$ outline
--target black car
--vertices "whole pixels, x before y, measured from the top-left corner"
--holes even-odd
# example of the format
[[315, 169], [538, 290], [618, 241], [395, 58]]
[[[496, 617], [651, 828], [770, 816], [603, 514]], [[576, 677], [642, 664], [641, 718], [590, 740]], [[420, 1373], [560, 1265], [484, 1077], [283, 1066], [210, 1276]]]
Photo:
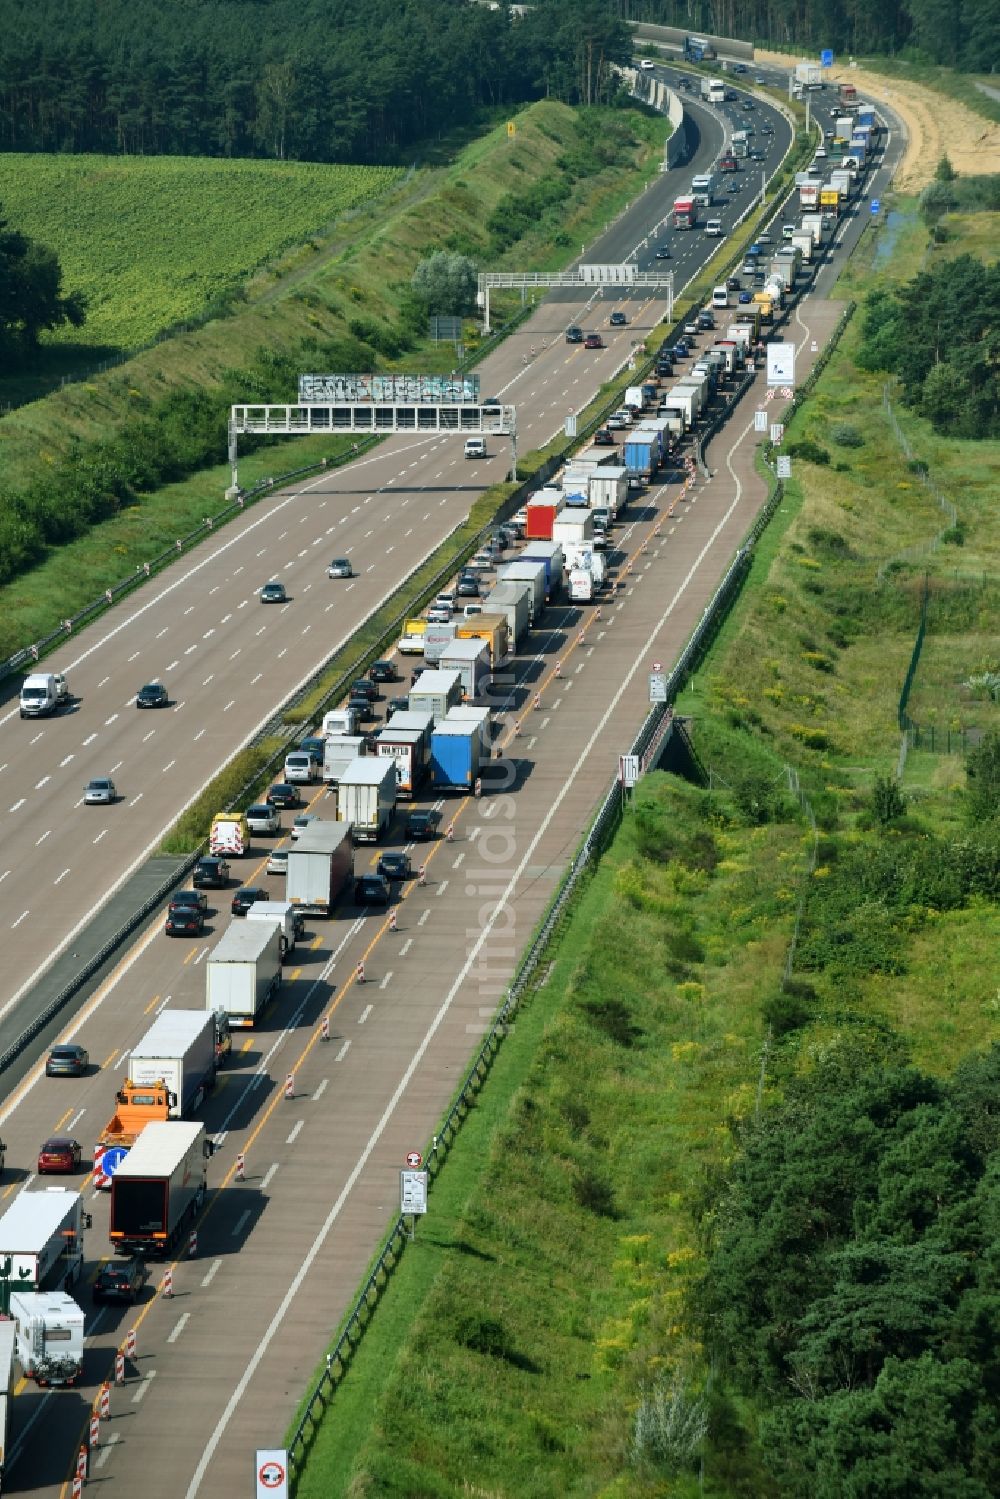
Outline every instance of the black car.
[[481, 595], [478, 581], [473, 575], [463, 575], [458, 580], [456, 586], [456, 596], [462, 598], [477, 598]]
[[697, 320], [697, 325], [700, 330], [710, 330], [716, 327], [714, 316], [709, 311], [703, 310], [698, 313]]
[[378, 905], [387, 906], [391, 899], [391, 892], [389, 884], [386, 878], [380, 874], [359, 876], [355, 882], [354, 895], [355, 903], [360, 906], [367, 905]]
[[178, 891], [171, 899], [170, 905], [183, 905], [194, 906], [203, 911], [208, 911], [208, 898], [204, 891], [191, 888]]
[[46, 1061], [45, 1076], [60, 1076], [81, 1077], [86, 1075], [89, 1065], [89, 1055], [82, 1046], [74, 1044], [62, 1044], [53, 1046]]
[[260, 592], [260, 602], [265, 603], [282, 603], [287, 602], [287, 595], [284, 585], [278, 581], [272, 580], [263, 585]]
[[627, 326], [627, 319], [624, 311], [616, 310], [610, 314], [609, 321], [609, 325], [615, 327], [622, 327]]
[[260, 887], [250, 887], [244, 886], [237, 889], [233, 894], [231, 905], [232, 915], [245, 915], [253, 903], [269, 899], [268, 891]]
[[365, 677], [354, 680], [350, 690], [350, 697], [365, 697], [371, 702], [377, 701], [379, 697], [378, 685], [373, 679]]
[[151, 683], [142, 686], [136, 695], [136, 708], [141, 709], [165, 707], [169, 705], [169, 697], [166, 687], [159, 683]]
[[435, 838], [440, 820], [440, 814], [433, 810], [413, 810], [408, 815], [405, 827], [405, 831], [407, 839], [422, 841]]
[[120, 1301], [135, 1303], [149, 1280], [149, 1271], [141, 1257], [136, 1256], [131, 1258], [111, 1260], [102, 1265], [94, 1282], [93, 1297], [95, 1302]]
[[398, 880], [407, 880], [413, 877], [413, 872], [409, 857], [406, 853], [385, 853], [380, 856], [377, 866], [377, 873], [389, 881]]
[[665, 246], [656, 248], [655, 255], [656, 260], [665, 260], [671, 258], [671, 252], [669, 248]]
[[272, 805], [281, 808], [293, 808], [301, 805], [301, 797], [299, 791], [294, 785], [286, 783], [275, 783], [269, 789], [266, 800]]
[[224, 859], [214, 856], [208, 856], [200, 859], [195, 866], [192, 879], [194, 886], [198, 888], [225, 888], [228, 883], [230, 871], [228, 863]]
[[386, 705], [386, 716], [388, 721], [395, 713], [400, 712], [408, 711], [409, 707], [409, 701], [407, 696], [395, 696], [388, 699]]
[[584, 335], [581, 328], [575, 325], [571, 325], [566, 329], [565, 338], [566, 343], [571, 344], [579, 344], [583, 342]]
[[400, 680], [400, 675], [394, 661], [383, 659], [373, 663], [369, 670], [369, 679], [375, 683], [391, 683]]
[[366, 695], [351, 695], [347, 707], [354, 712], [359, 722], [366, 721], [373, 716], [372, 700]]
[[595, 432], [592, 441], [595, 446], [615, 446], [615, 439], [613, 433], [606, 427], [600, 427]]
[[178, 904], [171, 902], [167, 914], [165, 925], [166, 935], [202, 936], [204, 932], [205, 917], [203, 911], [196, 906], [182, 903]]

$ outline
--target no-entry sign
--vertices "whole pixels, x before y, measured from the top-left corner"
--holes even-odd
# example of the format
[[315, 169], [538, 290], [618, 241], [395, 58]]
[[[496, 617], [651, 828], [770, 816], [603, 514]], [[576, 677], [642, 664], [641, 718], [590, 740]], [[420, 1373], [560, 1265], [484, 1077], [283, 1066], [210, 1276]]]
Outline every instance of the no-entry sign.
[[255, 1470], [257, 1499], [287, 1499], [288, 1491], [288, 1458], [286, 1449], [257, 1449]]

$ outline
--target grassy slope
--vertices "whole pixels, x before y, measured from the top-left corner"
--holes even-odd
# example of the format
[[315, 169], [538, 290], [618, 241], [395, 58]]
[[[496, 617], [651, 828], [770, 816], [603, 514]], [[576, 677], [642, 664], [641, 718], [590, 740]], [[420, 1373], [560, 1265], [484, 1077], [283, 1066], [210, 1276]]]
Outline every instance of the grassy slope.
[[[250, 280], [247, 304], [234, 315], [158, 345], [118, 369], [24, 407], [0, 421], [0, 482], [21, 482], [51, 466], [74, 438], [95, 439], [110, 436], [130, 410], [176, 386], [215, 383], [226, 369], [237, 367], [261, 346], [280, 352], [299, 347], [304, 339], [326, 340], [344, 334], [349, 318], [392, 318], [414, 266], [425, 253], [455, 235], [486, 245], [485, 220], [503, 196], [555, 171], [561, 157], [587, 149], [579, 115], [561, 104], [546, 101], [521, 112], [513, 144], [500, 128], [467, 146], [450, 166], [425, 171], [363, 208], [322, 243], [304, 245]], [[0, 591], [1, 655], [48, 632], [58, 620], [77, 609], [219, 508], [230, 472], [221, 464], [145, 499], [141, 509], [116, 517], [77, 542], [55, 551], [39, 568]], [[541, 223], [507, 254], [510, 263], [531, 264], [570, 256], [577, 245], [593, 235], [652, 174], [662, 154], [664, 122], [635, 113], [615, 111], [610, 123], [635, 133], [622, 166], [595, 171], [577, 183], [559, 219]], [[240, 480], [246, 487], [262, 475], [283, 473], [345, 446], [341, 439], [298, 439], [269, 445], [240, 463]], [[410, 368], [447, 368], [454, 357], [449, 347], [417, 351], [407, 361]], [[565, 231], [572, 249], [552, 246], [554, 227]]]
[[[666, 777], [652, 777], [639, 792], [653, 834], [641, 849], [632, 818], [577, 907], [547, 983], [519, 1024], [477, 1116], [449, 1162], [414, 1250], [408, 1251], [317, 1442], [300, 1494], [525, 1496], [767, 1493], [768, 1484], [730, 1415], [707, 1457], [703, 1482], [630, 1467], [627, 1440], [639, 1386], [680, 1372], [706, 1377], [683, 1314], [685, 1287], [701, 1265], [697, 1228], [705, 1184], [731, 1150], [731, 1125], [755, 1106], [764, 1030], [759, 1004], [777, 989], [809, 834], [790, 806], [767, 827], [741, 827], [726, 789], [711, 797]], [[725, 788], [752, 766], [780, 787], [783, 760], [798, 766], [819, 814], [845, 848], [872, 776], [896, 762], [895, 708], [916, 625], [916, 590], [906, 573], [881, 591], [874, 586], [875, 561], [940, 529], [940, 515], [909, 472], [881, 415], [879, 378], [859, 375], [850, 362], [856, 325], [789, 433], [830, 445], [841, 472], [800, 464], [742, 599], [680, 709], [693, 715], [698, 748]], [[980, 981], [1000, 931], [999, 912], [981, 908], [927, 917], [905, 942], [907, 971], [900, 979], [864, 978], [845, 993], [811, 974], [818, 995], [813, 1023], [769, 1058], [765, 1103], [786, 1069], [808, 1067], [812, 1049], [854, 1029], [888, 1020], [907, 1039], [917, 1064], [941, 1072], [997, 1035], [997, 1008]], [[969, 523], [968, 544], [929, 559], [943, 600], [914, 693], [935, 695], [939, 712], [995, 724], [997, 708], [967, 700], [959, 684], [987, 656], [996, 669], [996, 590], [955, 580], [955, 568], [996, 571], [1000, 530], [985, 489], [996, 446], [948, 442], [902, 413], [913, 443]], [[904, 783], [926, 825], [944, 830], [957, 822], [958, 757], [911, 754]], [[892, 254], [893, 273], [912, 274], [927, 248], [915, 218], [905, 215]], [[608, 1039], [609, 1000], [622, 999], [638, 1032], [627, 1045]], [[828, 429], [843, 420], [860, 429], [861, 448], [835, 449]], [[888, 255], [852, 269], [855, 290], [884, 276]], [[611, 1184], [619, 1218], [580, 1205], [581, 1195], [600, 1208], [600, 1181]], [[807, 748], [808, 731], [828, 736], [830, 748]], [[823, 834], [819, 879], [836, 843]]]
[[0, 199], [9, 218], [20, 230], [58, 252], [66, 287], [85, 292], [90, 306], [83, 329], [64, 328], [51, 336], [54, 341], [127, 350], [146, 343], [166, 327], [198, 316], [214, 296], [244, 282], [262, 263], [311, 234], [324, 235], [341, 214], [381, 195], [403, 173], [398, 169], [196, 158], [0, 155]]

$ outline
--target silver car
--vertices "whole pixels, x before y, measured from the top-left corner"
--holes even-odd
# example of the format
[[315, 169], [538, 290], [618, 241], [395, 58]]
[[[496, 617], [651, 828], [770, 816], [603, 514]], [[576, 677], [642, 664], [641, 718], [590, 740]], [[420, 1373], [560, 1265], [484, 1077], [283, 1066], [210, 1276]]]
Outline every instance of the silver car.
[[[296, 841], [310, 824], [318, 820], [318, 814], [304, 813], [295, 817], [290, 832], [291, 840]], [[286, 867], [287, 865], [287, 853], [286, 855]]]
[[88, 805], [111, 804], [118, 798], [114, 782], [109, 777], [93, 778], [88, 782], [84, 790], [84, 803]]
[[327, 574], [328, 578], [350, 578], [354, 576], [352, 565], [348, 558], [339, 558], [333, 560], [327, 569]]
[[266, 873], [276, 875], [287, 875], [289, 852], [288, 848], [274, 848], [270, 853], [266, 867]]

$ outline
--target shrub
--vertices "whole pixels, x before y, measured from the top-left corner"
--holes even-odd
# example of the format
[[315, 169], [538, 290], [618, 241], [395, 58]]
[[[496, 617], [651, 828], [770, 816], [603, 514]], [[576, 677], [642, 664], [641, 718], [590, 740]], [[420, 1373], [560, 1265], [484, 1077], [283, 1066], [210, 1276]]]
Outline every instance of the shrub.
[[765, 999], [762, 1006], [763, 1019], [776, 1036], [786, 1035], [805, 1026], [811, 1017], [810, 1007], [800, 995], [782, 989]]
[[785, 450], [788, 456], [795, 457], [819, 465], [830, 465], [830, 453], [813, 440], [805, 438], [787, 444]]
[[583, 1001], [581, 1008], [595, 1028], [616, 1044], [626, 1047], [632, 1047], [641, 1037], [643, 1033], [640, 1027], [635, 1025], [629, 1011], [622, 1001], [612, 996], [604, 999]]
[[573, 1182], [573, 1191], [578, 1205], [596, 1216], [613, 1220], [619, 1216], [611, 1183], [595, 1168], [586, 1168], [579, 1171]]
[[830, 439], [841, 447], [858, 448], [864, 446], [864, 438], [860, 430], [855, 425], [845, 422], [839, 422], [832, 425], [829, 432]]

